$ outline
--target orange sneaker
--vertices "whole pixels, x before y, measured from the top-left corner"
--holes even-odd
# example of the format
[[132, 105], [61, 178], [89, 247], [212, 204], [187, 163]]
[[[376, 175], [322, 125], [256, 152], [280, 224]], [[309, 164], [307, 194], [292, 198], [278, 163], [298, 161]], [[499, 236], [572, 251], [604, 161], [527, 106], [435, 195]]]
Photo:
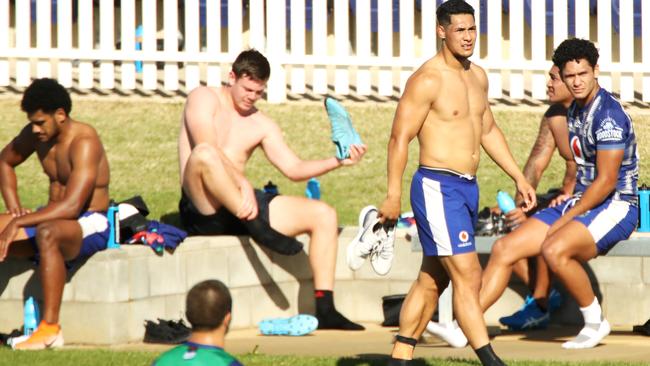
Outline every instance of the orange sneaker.
[[39, 325], [35, 332], [28, 338], [24, 341], [16, 344], [12, 347], [16, 350], [40, 350], [48, 348], [59, 348], [63, 346], [64, 342], [62, 330], [58, 324], [54, 325], [48, 324], [43, 320]]

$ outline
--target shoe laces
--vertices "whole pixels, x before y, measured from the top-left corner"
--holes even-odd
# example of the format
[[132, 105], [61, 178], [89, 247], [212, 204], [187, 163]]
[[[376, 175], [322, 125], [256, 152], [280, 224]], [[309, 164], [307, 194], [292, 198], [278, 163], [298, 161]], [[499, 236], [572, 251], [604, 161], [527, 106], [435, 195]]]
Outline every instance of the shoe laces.
[[373, 244], [372, 249], [370, 253], [371, 258], [375, 259], [379, 258], [383, 259], [388, 260], [392, 258], [394, 249], [392, 244], [390, 246], [390, 240], [389, 235], [385, 228], [381, 224], [376, 231], [376, 240]]

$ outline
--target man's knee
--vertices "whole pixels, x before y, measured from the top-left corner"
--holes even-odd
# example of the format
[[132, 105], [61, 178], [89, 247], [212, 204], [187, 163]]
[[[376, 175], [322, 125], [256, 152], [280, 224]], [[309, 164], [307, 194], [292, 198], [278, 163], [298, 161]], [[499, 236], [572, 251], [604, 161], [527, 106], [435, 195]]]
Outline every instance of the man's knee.
[[337, 226], [337, 214], [335, 209], [331, 206], [323, 202], [319, 201], [315, 208], [314, 217], [316, 222], [320, 225], [332, 225]]
[[549, 266], [552, 271], [556, 271], [566, 260], [567, 253], [566, 252], [559, 243], [550, 241], [552, 242], [545, 242], [542, 246], [542, 254], [546, 262]]
[[220, 154], [218, 152], [215, 147], [207, 143], [200, 143], [194, 147], [188, 160], [188, 164], [204, 166], [216, 164], [221, 162]]
[[48, 222], [37, 225], [36, 230], [36, 241], [40, 254], [54, 249], [59, 249], [58, 237], [57, 233], [58, 233], [56, 226]]
[[496, 240], [491, 250], [490, 257], [489, 261], [495, 261], [500, 264], [513, 264], [521, 258], [514, 258], [512, 251], [510, 247], [510, 243], [502, 238]]

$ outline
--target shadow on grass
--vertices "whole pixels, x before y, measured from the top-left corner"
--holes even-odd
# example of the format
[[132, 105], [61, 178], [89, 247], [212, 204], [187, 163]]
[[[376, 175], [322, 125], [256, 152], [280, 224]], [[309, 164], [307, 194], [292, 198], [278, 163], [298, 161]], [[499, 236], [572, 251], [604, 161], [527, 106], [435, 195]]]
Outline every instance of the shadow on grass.
[[[336, 365], [339, 366], [384, 366], [388, 363], [389, 357], [388, 355], [380, 354], [360, 354], [355, 357], [344, 357], [337, 360]], [[419, 366], [426, 366], [431, 365], [424, 360], [420, 358], [421, 359], [415, 359], [408, 365]]]

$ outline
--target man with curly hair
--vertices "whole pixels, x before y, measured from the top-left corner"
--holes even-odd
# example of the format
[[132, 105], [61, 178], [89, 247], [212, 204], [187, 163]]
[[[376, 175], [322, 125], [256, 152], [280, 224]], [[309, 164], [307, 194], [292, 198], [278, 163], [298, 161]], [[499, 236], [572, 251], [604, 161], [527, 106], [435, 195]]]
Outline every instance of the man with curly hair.
[[[66, 266], [71, 265], [76, 259], [87, 257], [106, 248], [109, 235], [109, 227], [106, 214], [109, 204], [109, 167], [106, 154], [97, 132], [92, 126], [70, 118], [71, 100], [67, 90], [54, 79], [36, 79], [25, 91], [20, 105], [29, 121], [18, 134], [0, 153], [0, 188], [8, 214], [0, 215], [0, 262], [8, 256], [21, 257], [35, 257], [39, 263], [39, 272], [43, 289], [44, 305], [42, 320], [36, 331], [26, 340], [15, 345], [16, 349], [28, 350], [59, 347], [63, 345], [63, 337], [59, 321], [59, 313], [66, 276]], [[21, 164], [35, 152], [50, 183], [48, 203], [42, 208], [33, 212], [21, 205], [17, 191], [17, 181], [15, 167]]]
[[621, 240], [627, 239], [636, 228], [638, 219], [637, 185], [638, 175], [638, 160], [636, 139], [631, 119], [617, 100], [598, 84], [598, 51], [591, 41], [579, 39], [570, 39], [560, 43], [553, 56], [553, 62], [560, 70], [560, 75], [575, 100], [568, 109], [569, 144], [577, 166], [576, 186], [573, 196], [563, 196], [564, 200], [556, 206], [541, 210], [508, 235], [496, 241], [488, 264], [484, 272], [480, 298], [484, 311], [493, 304], [505, 290], [514, 264], [520, 259], [541, 254], [554, 274], [563, 284], [576, 301], [584, 318], [584, 327], [574, 339], [563, 343], [563, 348], [572, 349], [594, 348], [610, 331], [610, 325], [603, 316], [601, 308], [582, 264], [599, 255], [604, 255]]

